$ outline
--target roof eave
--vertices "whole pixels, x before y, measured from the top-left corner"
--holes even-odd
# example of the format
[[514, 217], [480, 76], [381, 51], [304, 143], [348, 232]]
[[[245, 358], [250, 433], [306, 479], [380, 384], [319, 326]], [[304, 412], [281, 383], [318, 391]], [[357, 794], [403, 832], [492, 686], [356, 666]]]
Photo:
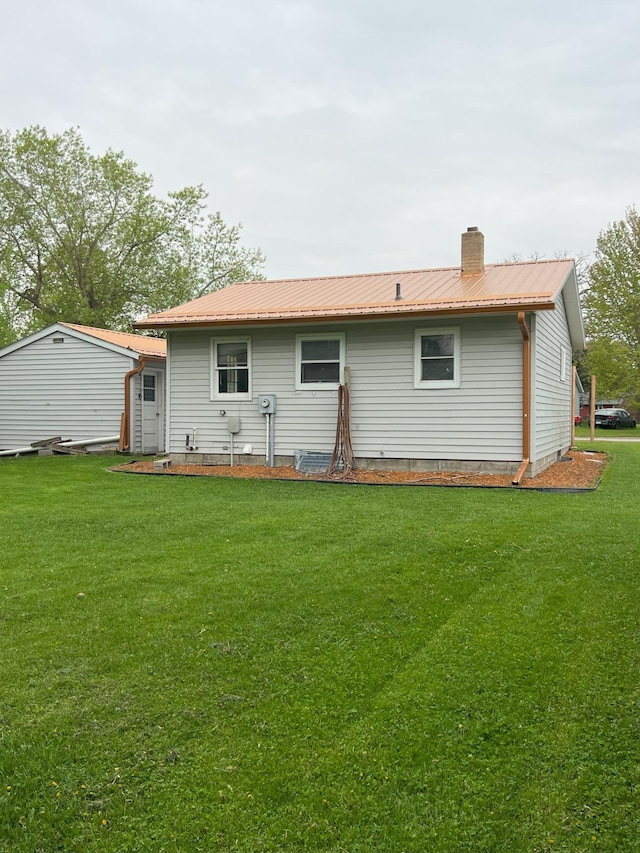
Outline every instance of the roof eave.
[[573, 265], [563, 283], [560, 289], [564, 297], [567, 320], [571, 341], [572, 349], [578, 351], [582, 351], [586, 349], [586, 339], [582, 315], [580, 295], [575, 265]]
[[391, 312], [387, 311], [338, 312], [331, 314], [318, 314], [310, 313], [287, 316], [280, 315], [251, 317], [247, 315], [240, 317], [219, 316], [174, 318], [164, 320], [148, 318], [133, 324], [135, 328], [172, 329], [201, 328], [227, 326], [245, 326], [304, 323], [327, 323], [420, 318], [425, 317], [481, 315], [486, 314], [528, 312], [555, 309], [555, 301], [524, 301], [505, 304], [490, 304], [479, 306], [449, 306], [442, 308], [425, 308], [413, 310]]

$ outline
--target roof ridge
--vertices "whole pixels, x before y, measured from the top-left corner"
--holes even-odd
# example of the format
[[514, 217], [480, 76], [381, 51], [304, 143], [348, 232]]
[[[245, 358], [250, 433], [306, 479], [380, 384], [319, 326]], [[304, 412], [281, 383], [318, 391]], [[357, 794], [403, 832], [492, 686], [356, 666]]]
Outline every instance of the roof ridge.
[[536, 265], [554, 263], [574, 263], [576, 259], [569, 257], [564, 258], [551, 258], [529, 259], [518, 261], [505, 261], [484, 265], [487, 266], [496, 267], [513, 266]]
[[356, 279], [361, 278], [404, 275], [428, 272], [434, 272], [459, 271], [460, 267], [437, 267], [435, 268], [415, 269], [391, 271], [330, 275], [307, 276], [300, 278], [269, 279], [253, 281], [237, 282], [236, 285], [266, 285], [274, 283], [282, 284], [287, 282], [298, 283], [322, 280]]
[[[269, 278], [260, 280], [236, 282], [231, 286], [256, 285], [266, 285], [274, 283], [282, 284], [287, 282], [298, 283], [322, 280], [357, 279], [361, 278], [406, 275], [436, 272], [461, 272], [461, 266], [441, 266], [439, 267], [415, 268], [403, 270], [356, 273], [308, 276], [303, 277]], [[530, 259], [518, 261], [507, 261], [485, 264], [485, 268], [505, 267], [567, 262], [574, 262], [574, 258], [546, 258], [542, 259]]]
[[78, 330], [84, 330], [102, 332], [106, 332], [110, 334], [126, 335], [135, 338], [144, 338], [155, 337], [134, 332], [126, 332], [119, 330], [110, 329], [102, 327], [89, 326], [84, 324], [77, 324], [59, 321], [60, 325]]

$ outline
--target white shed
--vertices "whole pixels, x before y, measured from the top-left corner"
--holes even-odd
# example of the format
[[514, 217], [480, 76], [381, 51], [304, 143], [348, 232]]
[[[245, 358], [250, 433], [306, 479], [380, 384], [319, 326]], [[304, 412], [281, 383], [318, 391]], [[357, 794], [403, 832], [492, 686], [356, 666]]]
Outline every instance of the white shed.
[[0, 350], [0, 450], [10, 450], [55, 436], [71, 440], [88, 440], [120, 434], [120, 448], [134, 452], [152, 453], [164, 451], [164, 388], [166, 345], [163, 339], [65, 323], [56, 323]]

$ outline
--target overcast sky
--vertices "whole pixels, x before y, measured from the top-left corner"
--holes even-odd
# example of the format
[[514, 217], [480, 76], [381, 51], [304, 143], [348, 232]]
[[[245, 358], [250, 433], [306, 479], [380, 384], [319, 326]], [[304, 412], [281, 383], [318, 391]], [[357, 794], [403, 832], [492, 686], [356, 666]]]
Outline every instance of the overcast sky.
[[210, 204], [229, 223], [244, 223], [243, 244], [264, 250], [270, 279], [458, 265], [460, 232], [475, 224], [484, 232], [488, 263], [516, 255], [592, 252], [598, 233], [640, 199], [640, 0], [437, 0], [87, 0], [24, 0], [4, 4], [0, 37], [1, 127], [11, 132], [36, 123], [55, 133], [76, 125], [93, 153], [120, 149], [154, 179], [157, 195], [200, 183], [210, 192]]

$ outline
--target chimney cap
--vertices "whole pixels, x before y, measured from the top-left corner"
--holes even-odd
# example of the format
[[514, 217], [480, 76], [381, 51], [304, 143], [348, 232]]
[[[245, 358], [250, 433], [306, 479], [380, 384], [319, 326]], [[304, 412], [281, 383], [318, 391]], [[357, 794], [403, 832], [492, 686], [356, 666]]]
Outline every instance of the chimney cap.
[[479, 227], [477, 226], [469, 226], [467, 229], [468, 232], [475, 232], [479, 231]]

